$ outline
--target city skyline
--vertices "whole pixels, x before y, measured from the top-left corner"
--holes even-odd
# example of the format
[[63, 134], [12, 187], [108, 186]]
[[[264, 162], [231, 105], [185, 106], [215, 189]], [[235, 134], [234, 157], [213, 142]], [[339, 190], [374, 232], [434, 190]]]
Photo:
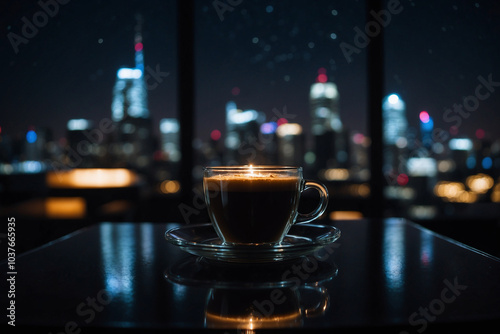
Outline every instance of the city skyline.
[[[308, 104], [309, 86], [314, 83], [319, 68], [325, 68], [327, 77], [338, 86], [340, 97], [340, 117], [348, 130], [366, 133], [365, 51], [355, 55], [353, 63], [346, 63], [338, 43], [354, 38], [354, 27], [364, 27], [363, 3], [332, 5], [328, 3], [315, 3], [294, 16], [297, 22], [289, 22], [290, 12], [274, 1], [262, 1], [248, 6], [240, 5], [225, 13], [223, 22], [211, 4], [196, 5], [198, 41], [196, 47], [196, 137], [207, 140], [212, 129], [224, 130], [225, 104], [231, 99], [244, 109], [254, 109], [262, 112], [271, 120], [276, 110], [282, 113], [285, 108], [309, 133], [311, 121]], [[60, 6], [58, 13], [49, 19], [27, 43], [18, 45], [18, 54], [13, 51], [8, 39], [4, 40], [8, 48], [6, 64], [8, 80], [4, 84], [0, 121], [3, 132], [13, 134], [28, 131], [30, 126], [51, 127], [58, 138], [64, 136], [68, 119], [89, 118], [95, 122], [111, 117], [112, 91], [117, 68], [134, 64], [133, 46], [134, 16], [137, 11], [144, 15], [145, 74], [149, 75], [148, 102], [157, 135], [161, 118], [176, 118], [175, 17], [175, 6], [170, 2], [150, 1], [145, 4], [132, 0], [130, 8], [122, 8], [112, 1], [101, 9], [103, 2], [98, 1], [85, 4], [70, 3]], [[431, 27], [421, 27], [421, 33], [429, 39], [422, 51], [415, 42], [409, 50], [420, 53], [401, 56], [409, 63], [416, 59], [423, 68], [445, 67], [451, 78], [437, 83], [429, 82], [418, 70], [418, 66], [409, 66], [398, 60], [402, 48], [387, 47], [386, 94], [397, 93], [406, 102], [409, 126], [418, 128], [418, 114], [424, 109], [433, 117], [436, 127], [450, 133], [449, 125], [456, 125], [458, 132], [451, 135], [473, 137], [478, 128], [483, 129], [487, 137], [497, 138], [495, 127], [500, 121], [496, 106], [500, 105], [500, 94], [495, 92], [500, 76], [491, 60], [483, 57], [490, 46], [486, 45], [484, 53], [476, 52], [476, 60], [467, 65], [450, 58], [445, 64], [436, 61], [436, 44], [442, 37], [431, 40]], [[21, 33], [24, 16], [29, 20], [44, 8], [21, 1], [22, 5], [12, 6], [6, 31]], [[386, 29], [386, 44], [401, 37], [396, 25], [404, 28], [408, 23], [402, 19], [402, 15], [416, 15], [424, 11], [423, 7], [409, 1], [402, 3], [406, 9]], [[468, 8], [438, 7], [443, 13], [473, 10], [479, 13], [499, 9], [491, 3], [485, 10], [482, 4]], [[476, 27], [481, 39], [471, 42], [491, 41], [496, 28], [486, 32], [485, 27]], [[83, 22], [74, 19], [80, 14], [93, 18], [85, 33], [77, 27]], [[310, 21], [307, 14], [317, 14], [311, 30], [302, 28]], [[440, 33], [449, 35], [453, 32], [443, 24]], [[466, 109], [457, 107], [465, 102], [464, 97], [469, 104]], [[488, 98], [475, 98], [477, 91]], [[462, 64], [459, 72], [453, 72], [458, 63]], [[275, 27], [271, 32], [262, 28]], [[67, 44], [74, 48], [60, 48]], [[465, 30], [461, 25], [454, 30]], [[405, 36], [413, 34], [410, 28]], [[451, 39], [458, 38], [458, 31]], [[258, 22], [249, 26], [258, 17]]]

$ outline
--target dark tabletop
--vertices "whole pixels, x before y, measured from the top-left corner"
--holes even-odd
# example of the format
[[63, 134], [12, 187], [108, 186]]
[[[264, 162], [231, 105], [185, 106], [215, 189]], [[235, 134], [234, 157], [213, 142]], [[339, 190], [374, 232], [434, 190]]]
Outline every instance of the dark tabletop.
[[[386, 333], [479, 332], [488, 327], [498, 330], [500, 322], [500, 260], [435, 234], [413, 223], [400, 219], [318, 222], [337, 226], [343, 234], [335, 243], [305, 258], [282, 263], [245, 265], [217, 263], [190, 255], [164, 240], [164, 232], [178, 224], [126, 223], [101, 223], [84, 229], [37, 249], [17, 256], [15, 282], [16, 328], [23, 326], [36, 328], [36, 333], [137, 332], [171, 332], [240, 326], [250, 328], [287, 326], [310, 331], [360, 332], [383, 328]], [[10, 289], [6, 278], [0, 282], [1, 295], [5, 296]], [[7, 262], [3, 261], [0, 267], [9, 279]], [[3, 315], [1, 326], [11, 328], [6, 322], [10, 320]], [[2, 298], [4, 313], [8, 314], [6, 298]], [[223, 328], [222, 332], [246, 332]], [[248, 311], [254, 316], [250, 321]]]

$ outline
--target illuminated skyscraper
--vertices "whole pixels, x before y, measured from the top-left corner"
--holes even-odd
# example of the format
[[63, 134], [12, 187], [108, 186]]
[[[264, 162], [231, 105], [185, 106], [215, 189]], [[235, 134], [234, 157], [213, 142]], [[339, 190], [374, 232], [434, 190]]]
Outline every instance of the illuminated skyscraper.
[[135, 41], [134, 45], [135, 53], [135, 68], [120, 68], [117, 72], [117, 78], [113, 92], [112, 113], [112, 118], [117, 124], [116, 130], [115, 144], [112, 151], [117, 165], [141, 169], [150, 165], [152, 161], [153, 150], [152, 126], [147, 103], [147, 90], [144, 75], [144, 64], [142, 34], [142, 17], [137, 15], [137, 24], [135, 28]]
[[93, 141], [90, 134], [94, 129], [94, 125], [92, 121], [85, 119], [70, 119], [67, 124], [67, 130], [68, 156], [72, 158], [71, 162], [76, 166], [85, 168], [90, 167], [95, 167], [95, 157], [99, 143]]
[[462, 181], [469, 175], [473, 173], [477, 166], [477, 161], [474, 150], [474, 145], [472, 140], [468, 138], [452, 138], [448, 143], [454, 167], [452, 170], [451, 176], [453, 180]]
[[[391, 185], [402, 185], [407, 183], [408, 173], [408, 168], [407, 164], [408, 158], [408, 123], [405, 112], [406, 108], [405, 103], [397, 94], [390, 94], [382, 101], [383, 123], [384, 163], [383, 166], [383, 172]], [[403, 183], [398, 181], [404, 180]]]
[[11, 161], [13, 157], [12, 141], [10, 137], [6, 135], [2, 134], [2, 130], [0, 126], [0, 163], [6, 163]]
[[326, 75], [320, 74], [318, 77], [317, 82], [312, 85], [310, 91], [310, 104], [312, 119], [312, 129], [314, 134], [320, 135], [327, 131], [332, 130], [338, 132], [342, 130], [342, 124], [340, 119], [338, 102], [339, 98], [337, 87], [333, 82], [326, 82]]
[[383, 129], [383, 133], [384, 143], [387, 145], [396, 145], [398, 140], [401, 138], [406, 139], [406, 132], [408, 128], [408, 124], [405, 112], [405, 102], [396, 94], [391, 94], [384, 99], [382, 107], [383, 111], [383, 120], [384, 124]]
[[113, 91], [112, 114], [112, 118], [115, 122], [119, 122], [128, 116], [136, 118], [145, 118], [149, 117], [149, 112], [147, 108], [147, 93], [143, 76], [143, 72], [137, 68], [120, 68], [117, 73], [117, 79]]
[[260, 128], [260, 142], [263, 146], [263, 152], [264, 164], [275, 164], [280, 161], [279, 155], [279, 151], [277, 134], [277, 130], [278, 126], [277, 122], [271, 121], [273, 122], [267, 122], [262, 124]]
[[178, 119], [174, 118], [165, 118], [160, 120], [160, 126], [161, 140], [162, 150], [166, 155], [167, 161], [174, 162], [179, 162], [181, 157], [180, 148], [180, 127]]
[[47, 145], [48, 142], [51, 141], [52, 135], [51, 131], [47, 128], [40, 128], [30, 127], [26, 134], [24, 144], [24, 153], [22, 157], [23, 160], [32, 161], [40, 161], [44, 160], [48, 158]]
[[295, 123], [287, 123], [279, 126], [276, 132], [278, 139], [278, 159], [279, 164], [286, 165], [295, 165], [302, 166], [304, 161], [304, 141], [302, 129], [302, 125]]
[[327, 81], [326, 70], [322, 68], [318, 72], [317, 81], [311, 86], [309, 98], [312, 123], [312, 132], [316, 157], [314, 164], [317, 169], [336, 167], [345, 167], [348, 163], [347, 142], [344, 129], [339, 114], [339, 95], [336, 84]]
[[137, 19], [137, 24], [135, 30], [135, 41], [134, 45], [135, 51], [135, 68], [120, 68], [117, 72], [117, 78], [113, 92], [112, 113], [112, 118], [116, 123], [129, 116], [135, 118], [149, 118], [149, 112], [147, 102], [147, 91], [144, 76], [144, 66], [143, 47], [141, 30], [142, 22], [142, 18], [138, 14]]
[[433, 142], [432, 135], [434, 127], [434, 122], [432, 118], [427, 111], [423, 111], [419, 113], [420, 124], [420, 128], [421, 140], [423, 145], [426, 149], [430, 151], [432, 148]]
[[265, 115], [261, 112], [254, 110], [245, 110], [237, 109], [236, 104], [231, 101], [226, 104], [226, 130], [227, 134], [225, 140], [226, 153], [225, 157], [225, 163], [230, 164], [249, 164], [262, 163], [263, 149], [263, 144], [259, 142], [259, 132], [261, 127], [265, 120]]

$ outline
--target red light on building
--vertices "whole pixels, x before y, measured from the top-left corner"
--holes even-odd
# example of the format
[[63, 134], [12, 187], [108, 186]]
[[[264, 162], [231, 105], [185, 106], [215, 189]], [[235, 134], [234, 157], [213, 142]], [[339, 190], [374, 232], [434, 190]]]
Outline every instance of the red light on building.
[[221, 138], [221, 131], [217, 129], [216, 129], [211, 132], [210, 136], [212, 140], [217, 141]]
[[277, 120], [277, 124], [278, 126], [288, 123], [288, 120], [284, 118], [280, 118]]
[[458, 133], [458, 127], [456, 126], [451, 126], [449, 129], [449, 133], [452, 135], [457, 135]]
[[485, 131], [482, 129], [477, 129], [475, 133], [476, 137], [479, 139], [483, 139], [485, 136]]
[[326, 74], [326, 69], [323, 67], [322, 67], [318, 69], [318, 75], [316, 79], [316, 82], [322, 83], [326, 83], [328, 79], [327, 75]]
[[135, 46], [135, 51], [138, 52], [143, 50], [143, 45], [140, 41], [139, 43], [136, 43]]
[[154, 152], [154, 160], [157, 161], [165, 160], [165, 153], [163, 152], [164, 151], [158, 150]]
[[233, 87], [231, 90], [231, 94], [234, 96], [236, 96], [240, 94], [240, 88], [238, 87]]
[[397, 182], [400, 186], [404, 186], [408, 183], [409, 179], [409, 177], [405, 174], [401, 173], [403, 174], [399, 174], [397, 178]]
[[319, 74], [317, 77], [317, 82], [322, 83], [326, 83], [328, 79], [326, 74]]
[[353, 142], [358, 145], [363, 144], [363, 143], [365, 139], [364, 135], [360, 133], [356, 133], [353, 137]]
[[428, 113], [429, 112], [423, 111], [421, 111], [419, 116], [420, 120], [424, 123], [428, 123], [430, 119], [430, 117]]

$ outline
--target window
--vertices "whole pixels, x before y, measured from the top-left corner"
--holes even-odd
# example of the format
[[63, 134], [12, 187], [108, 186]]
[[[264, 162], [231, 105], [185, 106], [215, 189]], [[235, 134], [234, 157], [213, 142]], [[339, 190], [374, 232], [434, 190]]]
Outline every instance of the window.
[[399, 12], [386, 19], [385, 76], [388, 99], [386, 112], [398, 110], [392, 124], [387, 124], [387, 134], [399, 119], [406, 122], [400, 125], [401, 134], [396, 134], [394, 142], [386, 143], [385, 175], [388, 181], [387, 196], [398, 203], [389, 214], [394, 215], [406, 215], [413, 219], [467, 218], [474, 217], [492, 218], [495, 202], [499, 202], [500, 145], [497, 126], [500, 122], [500, 115], [497, 111], [500, 101], [500, 95], [497, 88], [500, 84], [500, 70], [496, 56], [499, 40], [497, 20], [500, 8], [495, 1], [466, 1], [458, 3], [453, 1], [419, 2], [402, 1]]
[[[85, 197], [83, 217], [98, 219], [104, 211], [117, 219], [131, 219], [142, 216], [130, 214], [130, 207], [139, 210], [141, 201], [132, 201], [126, 204], [115, 201], [121, 199], [131, 200], [126, 191], [117, 190], [111, 195], [103, 192], [81, 193], [82, 181], [88, 179], [87, 188], [108, 187], [109, 182], [97, 184], [99, 180], [128, 177], [121, 169], [131, 169], [145, 181], [141, 183], [134, 177], [134, 187], [146, 183], [148, 193], [162, 198], [178, 191], [179, 127], [177, 116], [176, 1], [95, 1], [43, 0], [38, 2], [28, 1], [17, 1], [4, 5], [6, 16], [6, 43], [3, 54], [6, 58], [2, 63], [4, 77], [2, 91], [0, 121], [0, 153], [1, 203], [18, 213], [35, 212], [34, 207], [40, 207], [42, 217], [49, 202], [50, 197]], [[78, 187], [71, 188], [70, 175], [65, 175], [66, 169], [96, 169], [94, 173], [85, 173], [89, 178], [79, 179]], [[60, 179], [63, 173], [68, 180]], [[53, 186], [57, 180], [61, 181], [59, 185]], [[57, 178], [50, 177], [56, 172]]]
[[[26, 200], [48, 197], [53, 190], [46, 186], [44, 173], [67, 168], [128, 168], [140, 176], [147, 191], [140, 192], [136, 214], [120, 216], [116, 219], [164, 220], [166, 212], [177, 219], [180, 190], [191, 192], [191, 175], [195, 189], [200, 186], [202, 165], [279, 164], [304, 166], [306, 177], [320, 180], [329, 186], [332, 199], [329, 209], [332, 218], [369, 216], [370, 196], [377, 198], [373, 185], [381, 185], [387, 216], [405, 216], [415, 220], [494, 215], [496, 203], [500, 202], [500, 144], [497, 134], [500, 72], [495, 57], [499, 36], [496, 22], [500, 7], [494, 1], [426, 2], [387, 0], [380, 9], [370, 11], [373, 1], [243, 1], [233, 0], [193, 1], [194, 35], [194, 68], [177, 68], [177, 25], [187, 18], [177, 17], [177, 1], [86, 1], [47, 0], [38, 2], [18, 1], [5, 6], [8, 13], [5, 58], [0, 121], [0, 190], [2, 205], [14, 206]], [[373, 83], [385, 86], [380, 98], [383, 131], [370, 138], [371, 93], [367, 86]], [[376, 77], [366, 61], [375, 62], [368, 52], [383, 39], [383, 75]], [[375, 143], [382, 143], [380, 175], [370, 165], [370, 153]], [[180, 81], [194, 69], [193, 96], [178, 87]], [[180, 108], [179, 92], [194, 100], [194, 114]], [[41, 180], [27, 182], [17, 178], [41, 174]], [[187, 112], [195, 124], [185, 127], [181, 121]], [[193, 165], [182, 166], [192, 152]], [[121, 211], [107, 205], [105, 212]], [[103, 198], [99, 211], [109, 200]]]
[[310, 1], [254, 1], [250, 2], [210, 1], [195, 1], [196, 112], [195, 145], [197, 156], [195, 174], [201, 177], [201, 167], [206, 165], [257, 164], [303, 165], [307, 176], [322, 180], [332, 189], [333, 207], [345, 210], [360, 210], [369, 193], [368, 146], [366, 107], [366, 52], [360, 52], [348, 57], [340, 46], [344, 42], [352, 44], [356, 27], [364, 27], [364, 1]]

